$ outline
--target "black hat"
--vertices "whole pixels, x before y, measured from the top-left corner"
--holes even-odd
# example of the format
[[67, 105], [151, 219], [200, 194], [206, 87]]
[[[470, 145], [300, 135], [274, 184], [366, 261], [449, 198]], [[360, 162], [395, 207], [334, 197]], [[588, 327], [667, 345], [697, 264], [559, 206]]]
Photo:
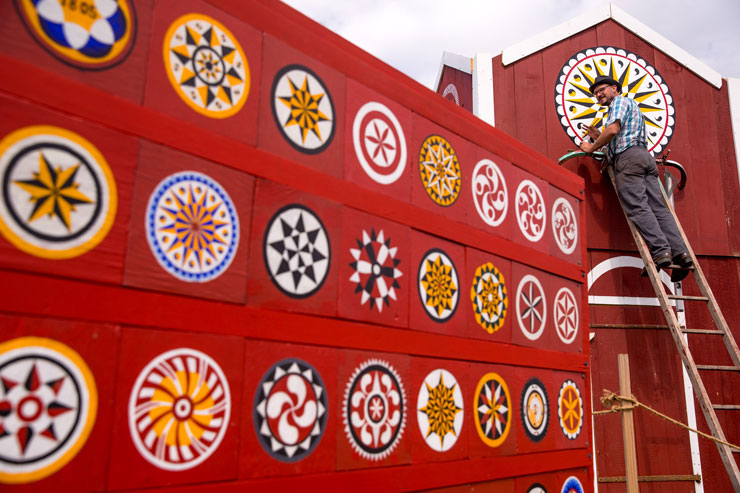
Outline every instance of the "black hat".
[[615, 80], [608, 76], [604, 75], [601, 75], [596, 77], [596, 78], [589, 88], [590, 92], [593, 94], [594, 89], [599, 85], [603, 84], [616, 85], [620, 94], [622, 91], [622, 87], [621, 83]]

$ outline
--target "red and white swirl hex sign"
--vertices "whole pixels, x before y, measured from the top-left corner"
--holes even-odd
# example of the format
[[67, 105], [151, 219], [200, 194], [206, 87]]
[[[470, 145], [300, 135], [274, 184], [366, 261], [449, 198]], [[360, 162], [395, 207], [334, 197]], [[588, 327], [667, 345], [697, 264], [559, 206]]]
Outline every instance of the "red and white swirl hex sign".
[[570, 203], [565, 199], [561, 197], [554, 202], [551, 214], [551, 225], [555, 241], [559, 249], [565, 254], [571, 254], [576, 248], [578, 231], [576, 215]]
[[543, 237], [546, 227], [546, 206], [542, 195], [537, 185], [529, 180], [523, 180], [518, 186], [515, 197], [515, 204], [517, 220], [520, 229], [525, 238], [532, 242], [537, 242]]
[[471, 183], [473, 199], [476, 209], [481, 219], [487, 224], [494, 227], [499, 226], [504, 220], [506, 216], [508, 208], [508, 196], [505, 178], [499, 167], [492, 160], [484, 159], [478, 162], [474, 170]]

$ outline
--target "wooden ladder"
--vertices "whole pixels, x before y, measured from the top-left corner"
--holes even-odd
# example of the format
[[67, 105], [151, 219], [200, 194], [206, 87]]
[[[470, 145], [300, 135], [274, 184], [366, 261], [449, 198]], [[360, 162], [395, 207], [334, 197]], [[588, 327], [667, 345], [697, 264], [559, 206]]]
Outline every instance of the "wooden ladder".
[[[700, 371], [740, 371], [740, 351], [703, 273], [692, 248], [661, 184], [664, 202], [673, 216], [682, 238], [694, 263], [693, 274], [702, 296], [686, 296], [669, 294], [661, 280], [646, 243], [634, 224], [625, 216], [631, 232], [646, 268], [647, 274], [654, 289], [664, 316], [693, 387], [697, 399], [713, 436], [721, 441], [727, 441], [716, 414], [715, 410], [740, 410], [740, 405], [712, 405], [700, 375]], [[684, 335], [690, 333], [707, 334], [721, 336], [732, 361], [733, 366], [707, 365], [696, 365]], [[680, 324], [674, 311], [671, 307], [671, 300], [682, 300], [686, 302], [698, 302], [706, 305], [714, 323], [714, 329], [690, 329]], [[715, 441], [735, 492], [740, 492], [740, 471], [734, 458], [732, 448]], [[608, 171], [612, 184], [615, 183], [613, 167], [608, 165]]]

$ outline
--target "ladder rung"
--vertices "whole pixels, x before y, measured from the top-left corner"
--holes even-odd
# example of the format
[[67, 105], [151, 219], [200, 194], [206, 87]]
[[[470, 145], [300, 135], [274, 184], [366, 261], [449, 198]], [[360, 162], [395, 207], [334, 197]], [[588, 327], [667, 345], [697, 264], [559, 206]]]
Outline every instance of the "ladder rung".
[[740, 371], [740, 366], [733, 366], [713, 365], [696, 365], [696, 368], [700, 370], [705, 370], [726, 371]]
[[635, 324], [590, 324], [589, 327], [592, 328], [602, 328], [625, 329], [667, 329], [670, 327], [666, 325], [651, 325], [643, 324], [645, 325]]
[[740, 410], [740, 405], [732, 405], [716, 404], [718, 405], [713, 405], [712, 407], [717, 410]]
[[667, 297], [670, 299], [678, 300], [693, 301], [709, 301], [708, 297], [698, 296], [697, 296], [675, 295], [668, 295]]
[[723, 331], [719, 330], [694, 329], [692, 329], [684, 328], [680, 330], [685, 333], [702, 334], [708, 334], [722, 335], [726, 334]]

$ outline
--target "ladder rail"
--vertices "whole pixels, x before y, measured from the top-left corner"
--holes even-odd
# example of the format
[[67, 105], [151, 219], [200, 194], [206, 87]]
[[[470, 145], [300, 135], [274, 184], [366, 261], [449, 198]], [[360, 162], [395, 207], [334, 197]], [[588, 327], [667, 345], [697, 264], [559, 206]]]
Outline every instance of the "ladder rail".
[[[662, 311], [666, 320], [682, 361], [693, 386], [696, 397], [712, 434], [716, 438], [726, 442], [725, 435], [702, 380], [693, 357], [684, 338], [678, 321], [656, 267], [652, 260], [649, 250], [642, 236], [621, 206], [634, 240], [645, 265], [648, 276], [656, 294]], [[696, 264], [695, 277], [700, 286], [704, 283], [704, 289], [700, 288], [707, 299], [707, 303], [713, 304], [718, 309], [711, 314], [717, 327], [725, 332], [722, 340], [732, 342], [726, 345], [734, 361], [738, 356], [737, 347], [722, 315], [699, 267], [694, 254], [688, 242], [673, 209], [668, 204], [669, 210], [672, 214], [692, 258]], [[730, 447], [717, 442], [716, 444], [722, 461], [735, 491], [740, 491], [740, 470]], [[612, 166], [608, 166], [607, 170], [612, 184], [616, 190], [614, 172]], [[665, 192], [661, 186], [665, 202], [667, 203]]]
[[[667, 206], [675, 221], [680, 234], [694, 263], [695, 268], [693, 272], [698, 287], [703, 297], [708, 298], [708, 308], [717, 328], [724, 332], [723, 339], [728, 352], [735, 366], [740, 366], [740, 350], [715, 298], [696, 256], [687, 238], [684, 230], [678, 219], [676, 214], [669, 201], [662, 183], [661, 182], [660, 186], [665, 205]], [[613, 176], [613, 171], [611, 171], [609, 176]]]

